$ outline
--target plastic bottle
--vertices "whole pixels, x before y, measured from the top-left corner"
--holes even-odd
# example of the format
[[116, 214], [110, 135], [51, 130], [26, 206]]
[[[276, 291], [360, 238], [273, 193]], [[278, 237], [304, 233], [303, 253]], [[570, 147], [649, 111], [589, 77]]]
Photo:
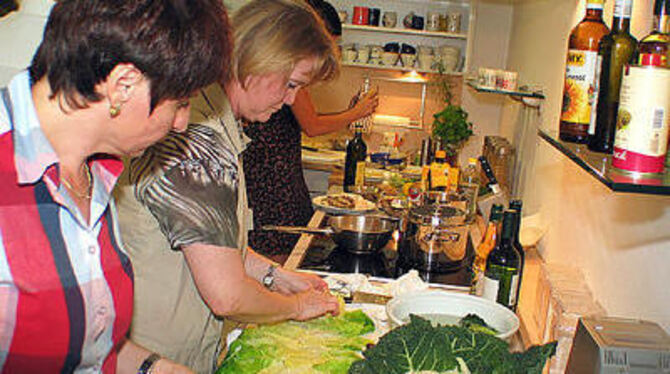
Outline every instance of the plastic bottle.
[[477, 210], [477, 200], [480, 182], [479, 175], [478, 160], [475, 158], [469, 158], [467, 166], [463, 170], [460, 175], [459, 188], [465, 195], [467, 200], [466, 213], [466, 221], [471, 222], [475, 219]]

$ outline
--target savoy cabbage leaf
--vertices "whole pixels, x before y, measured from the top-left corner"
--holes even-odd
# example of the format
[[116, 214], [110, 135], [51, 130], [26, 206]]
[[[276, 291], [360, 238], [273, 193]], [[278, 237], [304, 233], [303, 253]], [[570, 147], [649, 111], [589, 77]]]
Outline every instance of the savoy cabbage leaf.
[[463, 360], [471, 373], [492, 374], [514, 373], [519, 374], [540, 374], [548, 358], [555, 354], [556, 342], [533, 348], [521, 353], [510, 353], [508, 343], [494, 336], [457, 326], [433, 326], [428, 320], [412, 315], [410, 323], [393, 330], [381, 338], [377, 345], [363, 352], [365, 359], [356, 362], [349, 368], [349, 374], [404, 374], [408, 372], [426, 371], [445, 372], [459, 369], [457, 358]]

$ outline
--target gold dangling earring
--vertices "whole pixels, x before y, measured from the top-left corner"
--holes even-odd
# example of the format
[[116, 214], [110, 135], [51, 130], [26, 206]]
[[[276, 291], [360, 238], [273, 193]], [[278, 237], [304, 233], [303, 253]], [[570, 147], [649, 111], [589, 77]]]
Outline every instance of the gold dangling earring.
[[110, 106], [109, 111], [110, 117], [113, 118], [117, 117], [120, 113], [121, 112], [121, 108], [120, 105], [115, 105], [117, 106]]

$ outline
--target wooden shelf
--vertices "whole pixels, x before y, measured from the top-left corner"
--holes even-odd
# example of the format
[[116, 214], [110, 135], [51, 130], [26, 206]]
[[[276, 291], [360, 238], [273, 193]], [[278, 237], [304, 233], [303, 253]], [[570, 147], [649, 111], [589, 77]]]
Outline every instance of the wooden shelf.
[[577, 165], [594, 177], [613, 191], [635, 193], [661, 195], [670, 195], [670, 174], [667, 170], [662, 174], [647, 176], [637, 176], [617, 169], [611, 166], [611, 155], [600, 153], [590, 151], [585, 144], [577, 144], [561, 141], [557, 133], [540, 130], [538, 132], [539, 136], [555, 148], [565, 155]]
[[346, 30], [354, 30], [370, 32], [393, 33], [397, 34], [414, 35], [425, 37], [433, 37], [457, 39], [463, 40], [467, 39], [467, 34], [457, 33], [452, 33], [440, 31], [433, 31], [410, 29], [396, 27], [392, 28], [380, 26], [357, 25], [351, 24], [343, 24], [342, 28]]
[[[354, 62], [342, 62], [341, 65], [345, 66], [376, 69], [381, 70], [406, 71], [404, 72], [415, 71], [421, 73], [426, 73], [439, 74], [438, 70], [432, 69], [421, 69], [414, 67], [407, 67], [401, 66], [399, 61], [395, 66], [389, 66], [373, 64], [362, 63]], [[460, 76], [464, 74], [461, 72], [446, 72], [443, 74], [447, 75]]]

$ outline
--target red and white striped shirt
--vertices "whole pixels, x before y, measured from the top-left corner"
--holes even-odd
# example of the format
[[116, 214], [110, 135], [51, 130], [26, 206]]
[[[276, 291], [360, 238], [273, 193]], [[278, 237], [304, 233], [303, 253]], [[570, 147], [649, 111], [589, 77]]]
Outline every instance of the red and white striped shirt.
[[91, 373], [116, 371], [116, 354], [128, 331], [132, 314], [133, 274], [129, 259], [119, 245], [116, 217], [111, 200], [111, 191], [122, 170], [122, 161], [112, 158], [90, 161], [94, 184], [89, 223], [85, 221], [67, 191], [60, 185], [59, 160], [40, 128], [32, 100], [28, 75], [24, 71], [13, 79], [5, 92], [10, 100], [0, 100], [0, 371], [10, 373], [43, 373], [64, 372]]

